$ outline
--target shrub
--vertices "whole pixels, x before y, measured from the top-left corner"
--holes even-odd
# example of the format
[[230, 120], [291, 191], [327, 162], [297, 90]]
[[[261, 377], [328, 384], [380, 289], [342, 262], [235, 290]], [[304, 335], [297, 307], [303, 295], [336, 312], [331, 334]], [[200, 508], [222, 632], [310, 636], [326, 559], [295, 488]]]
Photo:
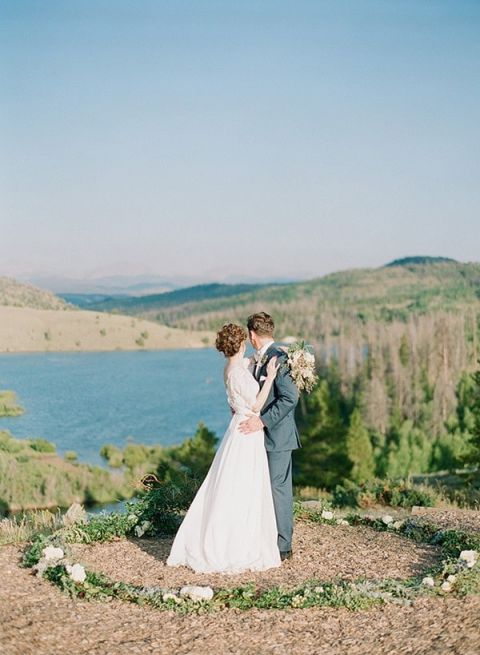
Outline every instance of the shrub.
[[54, 444], [42, 438], [38, 438], [30, 442], [30, 447], [34, 450], [41, 453], [56, 453], [56, 448]]
[[161, 482], [153, 476], [149, 477], [147, 492], [135, 502], [127, 503], [128, 510], [138, 517], [138, 522], [147, 521], [151, 523], [153, 530], [159, 534], [170, 534], [175, 532], [181, 520], [181, 516], [189, 507], [199, 487], [199, 483], [186, 475], [173, 482]]
[[11, 434], [7, 431], [0, 431], [0, 450], [12, 454], [20, 452], [24, 448], [24, 444], [21, 442], [12, 438]]
[[377, 504], [410, 508], [415, 505], [430, 507], [436, 505], [437, 495], [421, 487], [417, 487], [408, 482], [402, 480], [392, 481], [385, 481], [376, 480], [358, 485], [348, 481], [336, 487], [332, 495], [333, 505], [339, 507], [345, 506], [354, 507], [368, 507]]

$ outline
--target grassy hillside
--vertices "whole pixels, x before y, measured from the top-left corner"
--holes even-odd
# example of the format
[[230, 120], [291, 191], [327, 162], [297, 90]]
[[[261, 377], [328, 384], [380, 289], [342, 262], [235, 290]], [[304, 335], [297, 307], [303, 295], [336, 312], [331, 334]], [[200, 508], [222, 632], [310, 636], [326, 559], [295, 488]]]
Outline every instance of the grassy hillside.
[[335, 273], [324, 277], [304, 282], [244, 289], [226, 285], [208, 285], [165, 294], [128, 300], [117, 304], [112, 300], [106, 305], [100, 302], [98, 309], [128, 311], [168, 325], [191, 329], [215, 330], [225, 322], [230, 320], [243, 321], [252, 311], [267, 310], [276, 317], [279, 335], [298, 334], [315, 341], [324, 333], [326, 316], [329, 322], [352, 318], [365, 322], [371, 320], [389, 323], [394, 320], [405, 322], [413, 315], [425, 315], [434, 311], [450, 311], [467, 307], [480, 308], [480, 264], [463, 264], [451, 261], [444, 262], [417, 260], [409, 258], [378, 269], [358, 269]]
[[90, 504], [95, 503], [106, 503], [133, 496], [133, 488], [122, 475], [112, 473], [99, 467], [75, 463], [62, 458], [56, 454], [54, 445], [42, 439], [30, 440], [15, 440], [7, 431], [0, 431], [0, 514], [23, 509], [57, 507], [67, 507], [74, 502]]
[[72, 306], [67, 304], [64, 300], [59, 298], [49, 291], [44, 290], [30, 285], [21, 283], [6, 277], [0, 277], [0, 306], [12, 306], [16, 307], [40, 309], [60, 310], [75, 309]]
[[168, 327], [137, 318], [87, 311], [46, 310], [14, 307], [0, 306], [0, 352], [85, 351], [139, 350], [146, 349], [195, 348], [212, 344], [213, 336], [207, 332], [190, 332]]

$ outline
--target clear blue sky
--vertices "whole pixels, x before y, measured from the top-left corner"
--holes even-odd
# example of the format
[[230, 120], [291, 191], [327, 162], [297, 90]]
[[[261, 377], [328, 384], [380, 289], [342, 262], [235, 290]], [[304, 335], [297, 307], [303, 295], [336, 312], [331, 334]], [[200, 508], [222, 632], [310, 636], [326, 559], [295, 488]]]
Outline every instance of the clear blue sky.
[[480, 2], [463, 0], [301, 0], [283, 1], [131, 0], [0, 0], [0, 68], [2, 96], [0, 112], [0, 275], [42, 270], [68, 275], [145, 272], [222, 278], [229, 275], [310, 276], [352, 267], [377, 266], [393, 258], [411, 254], [447, 255], [466, 261], [480, 259]]

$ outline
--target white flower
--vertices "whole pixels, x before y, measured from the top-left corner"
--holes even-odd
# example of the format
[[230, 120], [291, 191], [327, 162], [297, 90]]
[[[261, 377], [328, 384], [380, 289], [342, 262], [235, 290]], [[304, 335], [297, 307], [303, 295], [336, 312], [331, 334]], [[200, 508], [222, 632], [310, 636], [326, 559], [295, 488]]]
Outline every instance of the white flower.
[[388, 515], [384, 515], [382, 518], [382, 522], [386, 525], [390, 525], [394, 520], [392, 516]]
[[401, 528], [404, 525], [404, 521], [402, 520], [396, 520], [392, 525], [393, 528], [397, 530]]
[[446, 581], [444, 581], [441, 586], [441, 589], [446, 592], [452, 591], [451, 590], [452, 586], [450, 582]]
[[424, 577], [422, 581], [422, 584], [429, 587], [434, 587], [435, 585], [434, 579], [432, 577], [428, 576], [426, 577]]
[[143, 521], [141, 525], [137, 525], [134, 530], [137, 537], [142, 537], [148, 530], [151, 526], [151, 523], [148, 521]]
[[300, 595], [296, 595], [292, 598], [291, 603], [292, 607], [301, 607], [302, 603], [303, 604], [304, 597]]
[[135, 514], [131, 513], [133, 514], [129, 514], [127, 518], [129, 522], [130, 521], [133, 522], [137, 522], [138, 518]]
[[333, 519], [334, 515], [335, 514], [331, 511], [327, 510], [323, 510], [321, 514], [321, 517], [324, 519], [329, 520]]
[[74, 582], [79, 582], [81, 583], [85, 581], [86, 575], [85, 568], [81, 565], [77, 563], [72, 566], [67, 564], [66, 569], [69, 575]]
[[314, 592], [319, 594], [324, 592], [324, 588], [322, 586], [318, 586], [313, 589]]
[[465, 550], [460, 553], [459, 559], [463, 562], [465, 562], [468, 568], [472, 568], [475, 564], [478, 558], [478, 552], [474, 550]]
[[183, 587], [180, 591], [180, 597], [187, 597], [195, 601], [200, 601], [204, 600], [208, 601], [212, 599], [214, 594], [212, 587], [206, 587], [189, 585]]
[[346, 526], [350, 525], [348, 521], [344, 519], [337, 519], [336, 523], [338, 524], [336, 525], [342, 525]]
[[456, 582], [456, 576], [454, 575], [450, 575], [447, 577], [447, 581], [452, 584]]
[[52, 546], [48, 546], [43, 549], [42, 554], [46, 560], [61, 560], [64, 556], [64, 552], [61, 548]]
[[45, 572], [49, 567], [54, 565], [54, 562], [49, 562], [45, 559], [41, 559], [33, 568], [34, 573], [35, 572], [38, 577], [42, 577]]

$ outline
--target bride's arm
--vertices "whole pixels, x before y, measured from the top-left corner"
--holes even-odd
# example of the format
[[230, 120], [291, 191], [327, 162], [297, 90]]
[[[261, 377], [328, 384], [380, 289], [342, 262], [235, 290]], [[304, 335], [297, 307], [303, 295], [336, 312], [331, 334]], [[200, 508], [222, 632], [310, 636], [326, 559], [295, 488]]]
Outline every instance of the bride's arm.
[[276, 365], [277, 356], [273, 356], [269, 361], [267, 365], [267, 374], [266, 379], [261, 389], [257, 395], [255, 404], [253, 405], [252, 410], [253, 413], [258, 413], [263, 407], [267, 399], [272, 386], [278, 371], [279, 366]]

